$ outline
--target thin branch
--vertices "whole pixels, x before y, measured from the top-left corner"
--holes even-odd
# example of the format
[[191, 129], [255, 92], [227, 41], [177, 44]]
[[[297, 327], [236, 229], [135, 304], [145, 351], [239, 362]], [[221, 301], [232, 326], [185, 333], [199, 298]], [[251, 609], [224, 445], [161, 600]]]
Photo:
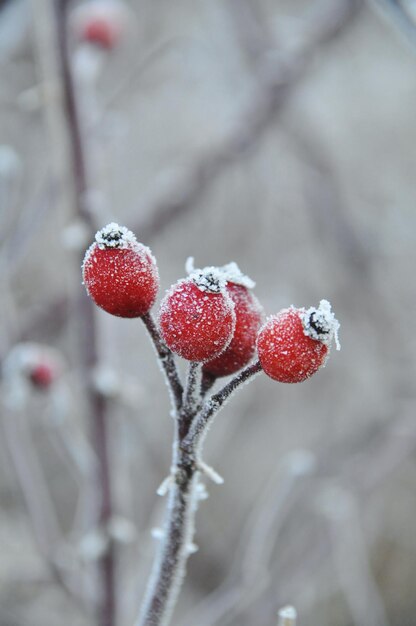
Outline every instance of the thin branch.
[[[82, 133], [82, 128], [71, 67], [67, 36], [67, 15], [69, 0], [54, 0], [58, 58], [62, 76], [62, 91], [66, 130], [69, 146], [69, 163], [73, 191], [74, 213], [92, 229], [93, 221], [85, 201], [88, 190], [88, 173]], [[110, 468], [108, 426], [107, 421], [108, 403], [91, 382], [87, 387], [87, 396], [91, 428], [92, 445], [98, 461], [96, 474], [91, 486], [90, 498], [94, 505], [94, 526], [106, 532], [113, 513]], [[96, 366], [99, 358], [94, 306], [91, 300], [85, 294], [80, 292], [78, 304], [78, 326], [79, 330], [81, 366], [86, 380], [90, 380], [90, 373]], [[115, 567], [115, 543], [109, 539], [107, 548], [96, 562], [100, 578], [100, 596], [98, 606], [98, 619], [101, 626], [114, 626], [116, 618]]]
[[4, 415], [2, 422], [5, 441], [15, 470], [39, 549], [53, 577], [69, 595], [77, 600], [77, 605], [82, 597], [82, 593], [78, 586], [74, 587], [61, 570], [58, 564], [59, 552], [65, 545], [55, 508], [51, 499], [38, 458], [27, 431], [28, 426], [23, 421], [20, 411], [12, 411]]
[[170, 490], [169, 495], [163, 541], [159, 556], [155, 562], [144, 604], [136, 626], [164, 626], [168, 623], [178, 595], [185, 572], [186, 562], [191, 550], [194, 528], [194, 516], [197, 502], [195, 490], [199, 474], [184, 456], [176, 465], [175, 481]]
[[190, 362], [188, 375], [186, 387], [184, 393], [184, 399], [183, 404], [185, 409], [194, 407], [195, 399], [197, 394], [199, 395], [200, 386], [200, 382], [201, 364], [197, 362]]
[[416, 47], [416, 19], [409, 12], [405, 5], [406, 3], [401, 0], [372, 0], [368, 3], [382, 12], [384, 17], [396, 27], [399, 32], [403, 35], [411, 46]]
[[202, 365], [197, 362], [190, 362], [186, 385], [183, 396], [183, 405], [179, 422], [179, 437], [182, 441], [188, 432], [190, 425], [200, 405], [201, 391], [201, 379]]
[[[194, 518], [197, 505], [196, 487], [200, 470], [204, 471], [216, 481], [220, 481], [215, 472], [197, 460], [198, 449], [202, 438], [214, 416], [237, 388], [261, 371], [260, 363], [255, 363], [244, 370], [222, 389], [205, 403], [198, 415], [198, 408], [190, 402], [186, 405], [187, 409], [179, 413], [173, 448], [172, 474], [170, 478], [170, 486], [163, 544], [155, 562], [144, 603], [136, 626], [166, 626], [169, 622], [170, 616], [180, 590], [185, 571], [187, 559], [192, 550], [192, 541], [194, 529]], [[192, 363], [185, 397], [192, 398], [196, 374], [201, 366]], [[193, 417], [191, 428], [188, 433], [189, 420]]]
[[318, 4], [318, 8], [312, 15], [303, 35], [304, 44], [296, 54], [291, 53], [283, 62], [276, 61], [274, 66], [271, 65], [272, 50], [269, 45], [265, 46], [262, 57], [256, 49], [256, 70], [258, 79], [251, 102], [241, 112], [239, 118], [217, 147], [202, 155], [200, 159], [192, 163], [185, 181], [181, 178], [178, 182], [178, 190], [170, 190], [168, 196], [144, 211], [148, 217], [136, 224], [134, 230], [141, 233], [142, 239], [147, 241], [164, 230], [174, 221], [194, 208], [202, 196], [225, 171], [250, 153], [251, 149], [261, 140], [265, 133], [275, 121], [277, 114], [281, 112], [296, 85], [305, 74], [317, 50], [335, 38], [352, 19], [362, 5], [362, 0], [332, 0]]
[[182, 405], [183, 387], [180, 381], [174, 358], [172, 353], [163, 341], [151, 313], [148, 313], [141, 318], [148, 332], [153, 344], [164, 372], [171, 394], [172, 402], [177, 412], [181, 409]]
[[247, 382], [262, 371], [259, 361], [247, 367], [228, 383], [218, 392], [212, 396], [205, 402], [201, 411], [194, 419], [187, 435], [181, 444], [183, 449], [189, 452], [194, 451], [201, 441], [211, 424], [214, 418], [224, 404], [239, 387]]
[[217, 379], [217, 377], [203, 370], [202, 374], [201, 383], [201, 398], [204, 398], [208, 392], [214, 385]]

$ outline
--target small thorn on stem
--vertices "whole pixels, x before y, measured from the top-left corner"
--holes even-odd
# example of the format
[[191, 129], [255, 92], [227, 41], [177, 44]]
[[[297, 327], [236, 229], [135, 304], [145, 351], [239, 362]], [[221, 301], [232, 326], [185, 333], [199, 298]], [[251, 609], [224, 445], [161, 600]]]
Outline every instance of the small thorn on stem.
[[174, 482], [174, 478], [172, 474], [171, 474], [165, 478], [160, 485], [156, 491], [157, 495], [161, 496], [161, 497], [165, 496], [168, 492], [171, 486]]
[[224, 483], [224, 479], [211, 467], [202, 461], [197, 462], [197, 469], [206, 476], [213, 482], [216, 484], [220, 485]]

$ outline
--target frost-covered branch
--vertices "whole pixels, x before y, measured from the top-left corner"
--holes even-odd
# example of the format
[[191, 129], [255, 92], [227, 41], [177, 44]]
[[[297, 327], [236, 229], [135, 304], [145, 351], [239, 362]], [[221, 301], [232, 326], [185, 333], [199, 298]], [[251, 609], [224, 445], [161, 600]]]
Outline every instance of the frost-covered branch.
[[151, 313], [147, 313], [141, 318], [150, 336], [157, 354], [162, 368], [163, 368], [172, 396], [173, 403], [177, 412], [180, 410], [182, 406], [183, 387], [180, 381], [174, 358], [172, 353], [163, 341], [161, 337]]
[[154, 564], [147, 594], [136, 626], [163, 626], [169, 623], [169, 619], [181, 587], [185, 572], [186, 561], [193, 548], [194, 517], [197, 503], [196, 487], [198, 479], [198, 472], [183, 454], [177, 461], [169, 492], [166, 519], [160, 553]]
[[[156, 560], [145, 600], [136, 626], [162, 626], [167, 625], [183, 579], [187, 559], [192, 550], [192, 541], [194, 529], [194, 519], [197, 503], [196, 489], [200, 470], [204, 472], [214, 481], [219, 483], [223, 480], [210, 468], [196, 458], [198, 446], [213, 417], [230, 397], [234, 391], [262, 370], [258, 362], [243, 370], [219, 392], [211, 397], [200, 410], [195, 401], [195, 391], [199, 381], [200, 365], [191, 362], [185, 394], [184, 408], [179, 414], [173, 449], [172, 476], [168, 479], [169, 489], [169, 496], [163, 541], [159, 556]], [[188, 433], [189, 423], [192, 418], [191, 428]]]
[[239, 387], [250, 380], [262, 370], [260, 363], [258, 361], [243, 370], [228, 383], [218, 392], [209, 398], [204, 404], [201, 410], [194, 419], [190, 428], [189, 432], [182, 443], [182, 448], [189, 452], [194, 451], [198, 445], [211, 424], [213, 419], [224, 404]]

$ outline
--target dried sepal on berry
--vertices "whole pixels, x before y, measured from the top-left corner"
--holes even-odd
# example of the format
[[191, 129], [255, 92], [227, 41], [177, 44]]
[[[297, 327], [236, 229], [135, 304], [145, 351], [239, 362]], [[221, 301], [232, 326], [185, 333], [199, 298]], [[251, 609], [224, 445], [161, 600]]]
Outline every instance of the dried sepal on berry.
[[88, 293], [97, 305], [107, 312], [113, 315], [126, 318], [132, 318], [141, 317], [148, 313], [155, 301], [159, 285], [159, 276], [156, 262], [149, 248], [138, 242], [134, 234], [126, 228], [115, 223], [111, 223], [96, 233], [94, 242], [86, 252], [82, 268], [83, 280]]
[[259, 332], [257, 342], [258, 356], [264, 372], [271, 378], [280, 382], [293, 383], [302, 382], [311, 376], [324, 366], [328, 357], [331, 344], [334, 339], [339, 350], [338, 332], [339, 324], [331, 310], [331, 306], [328, 301], [322, 300], [318, 308], [298, 309], [292, 306], [269, 318]]
[[160, 307], [159, 320], [160, 328], [163, 338], [167, 345], [173, 352], [190, 361], [203, 362], [215, 357], [225, 350], [232, 338], [236, 320], [233, 302], [226, 292], [224, 276], [214, 266], [200, 270], [195, 270], [188, 278], [181, 280], [170, 288], [163, 300]]
[[255, 352], [257, 335], [264, 315], [262, 306], [251, 291], [255, 284], [249, 277], [243, 274], [236, 263], [232, 262], [220, 268], [226, 281], [226, 289], [235, 306], [236, 322], [234, 334], [230, 344], [222, 354], [206, 363], [203, 368], [204, 372], [213, 377], [218, 377], [230, 375], [240, 370], [252, 360]]

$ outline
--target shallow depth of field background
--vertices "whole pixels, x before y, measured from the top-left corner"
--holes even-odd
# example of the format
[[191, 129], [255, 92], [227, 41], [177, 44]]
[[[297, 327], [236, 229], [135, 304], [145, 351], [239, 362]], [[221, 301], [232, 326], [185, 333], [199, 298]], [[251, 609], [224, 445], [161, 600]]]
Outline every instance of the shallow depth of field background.
[[[226, 479], [223, 486], [208, 485], [210, 496], [198, 510], [196, 540], [200, 550], [190, 558], [187, 578], [172, 623], [177, 626], [275, 626], [277, 609], [290, 601], [298, 608], [300, 626], [411, 626], [415, 624], [416, 534], [415, 296], [416, 238], [416, 53], [394, 22], [394, 13], [375, 10], [376, 3], [231, 0], [133, 1], [129, 36], [104, 61], [96, 90], [79, 80], [92, 188], [89, 198], [97, 228], [113, 220], [131, 227], [153, 249], [161, 273], [161, 293], [184, 274], [185, 259], [192, 254], [197, 266], [235, 262], [257, 282], [256, 293], [269, 315], [287, 305], [308, 306], [329, 298], [340, 321], [342, 352], [333, 351], [327, 368], [302, 385], [285, 386], [260, 376], [223, 409], [208, 437], [204, 457]], [[20, 340], [42, 342], [60, 349], [67, 365], [58, 390], [68, 412], [65, 438], [76, 448], [81, 431], [87, 432], [83, 384], [77, 368], [77, 301], [82, 293], [66, 154], [65, 131], [57, 88], [45, 73], [52, 62], [39, 40], [45, 3], [13, 1], [0, 8], [0, 61], [1, 359]], [[111, 404], [111, 448], [116, 512], [128, 522], [119, 547], [118, 576], [121, 625], [133, 623], [156, 546], [149, 531], [160, 524], [164, 502], [154, 492], [169, 470], [172, 427], [166, 390], [150, 344], [139, 321], [115, 319], [97, 310], [102, 367], [120, 380], [122, 392]], [[1, 626], [88, 626], [93, 624], [51, 579], [50, 573], [39, 553], [3, 436], [0, 441], [0, 622]], [[31, 393], [22, 419], [38, 454], [62, 526], [71, 543], [65, 554], [69, 568], [91, 557], [83, 532], [71, 531], [80, 490], [55, 441], [54, 397], [47, 393]], [[339, 12], [358, 6], [344, 23]], [[10, 165], [10, 151], [11, 147], [20, 162]], [[331, 30], [331, 19], [341, 21], [336, 33]], [[0, 419], [11, 419], [6, 407]]]

